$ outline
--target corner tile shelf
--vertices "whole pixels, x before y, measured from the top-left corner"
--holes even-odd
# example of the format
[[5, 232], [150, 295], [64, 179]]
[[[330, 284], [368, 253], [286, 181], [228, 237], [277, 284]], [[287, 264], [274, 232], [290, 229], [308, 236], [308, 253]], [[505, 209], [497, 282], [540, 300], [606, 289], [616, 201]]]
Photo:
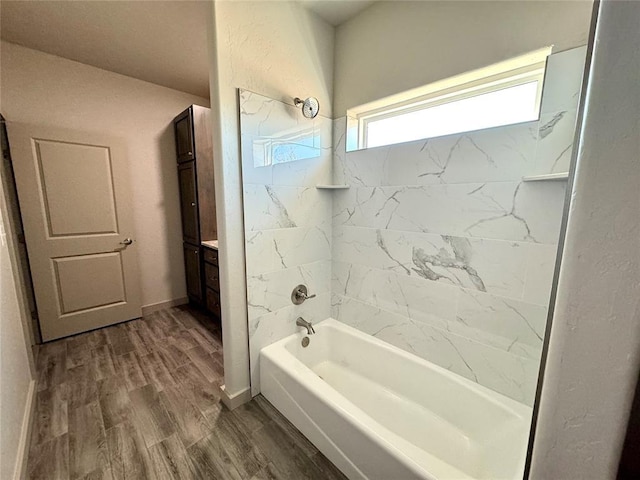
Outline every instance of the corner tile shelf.
[[544, 181], [560, 181], [568, 179], [569, 173], [567, 172], [560, 172], [562, 173], [545, 174], [528, 176], [525, 176], [521, 179], [525, 182]]
[[325, 190], [334, 190], [349, 189], [351, 185], [342, 184], [344, 185], [316, 185], [316, 189]]

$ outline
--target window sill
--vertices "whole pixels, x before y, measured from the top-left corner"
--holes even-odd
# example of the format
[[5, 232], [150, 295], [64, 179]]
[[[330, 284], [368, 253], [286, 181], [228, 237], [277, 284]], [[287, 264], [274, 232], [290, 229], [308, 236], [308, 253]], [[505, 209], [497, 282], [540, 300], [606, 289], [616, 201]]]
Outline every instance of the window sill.
[[351, 185], [342, 184], [344, 185], [316, 185], [316, 189], [323, 190], [334, 190], [349, 189]]
[[568, 179], [569, 173], [567, 172], [560, 172], [562, 173], [545, 174], [528, 176], [525, 176], [521, 179], [525, 182], [544, 181], [560, 181]]

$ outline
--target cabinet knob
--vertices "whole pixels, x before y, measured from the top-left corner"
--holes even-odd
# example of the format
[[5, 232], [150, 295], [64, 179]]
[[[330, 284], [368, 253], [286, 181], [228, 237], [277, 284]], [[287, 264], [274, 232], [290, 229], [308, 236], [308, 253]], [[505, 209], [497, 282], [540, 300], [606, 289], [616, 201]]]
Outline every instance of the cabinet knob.
[[196, 203], [195, 202], [191, 202], [191, 206], [194, 207], [196, 206]]
[[192, 151], [190, 151], [189, 150], [188, 155], [192, 155]]
[[199, 253], [199, 251], [198, 250], [194, 250], [194, 252], [197, 256]]

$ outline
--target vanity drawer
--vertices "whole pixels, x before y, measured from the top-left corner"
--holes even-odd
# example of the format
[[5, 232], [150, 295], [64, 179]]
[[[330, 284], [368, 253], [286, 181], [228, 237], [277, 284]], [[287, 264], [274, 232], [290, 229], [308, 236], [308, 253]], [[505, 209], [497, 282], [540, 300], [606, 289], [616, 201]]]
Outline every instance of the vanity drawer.
[[207, 287], [219, 292], [220, 288], [219, 279], [219, 271], [217, 266], [209, 264], [210, 263], [205, 263], [205, 283]]
[[219, 293], [209, 288], [206, 288], [206, 306], [208, 310], [219, 318], [221, 317], [221, 311]]
[[218, 265], [218, 251], [213, 249], [207, 248], [205, 246], [204, 251], [204, 261], [210, 263], [214, 265]]

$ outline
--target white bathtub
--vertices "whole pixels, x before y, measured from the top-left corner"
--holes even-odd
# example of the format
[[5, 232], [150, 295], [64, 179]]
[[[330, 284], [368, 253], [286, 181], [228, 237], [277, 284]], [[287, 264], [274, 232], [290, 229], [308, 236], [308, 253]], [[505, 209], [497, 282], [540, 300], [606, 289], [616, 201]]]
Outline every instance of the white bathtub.
[[315, 326], [316, 334], [310, 336], [310, 345], [304, 349], [301, 344], [303, 333], [294, 334], [261, 350], [260, 378], [262, 394], [298, 428], [326, 456], [350, 479], [392, 480], [409, 479], [511, 479], [522, 478], [531, 414], [530, 408], [426, 361], [332, 319], [328, 319]]

